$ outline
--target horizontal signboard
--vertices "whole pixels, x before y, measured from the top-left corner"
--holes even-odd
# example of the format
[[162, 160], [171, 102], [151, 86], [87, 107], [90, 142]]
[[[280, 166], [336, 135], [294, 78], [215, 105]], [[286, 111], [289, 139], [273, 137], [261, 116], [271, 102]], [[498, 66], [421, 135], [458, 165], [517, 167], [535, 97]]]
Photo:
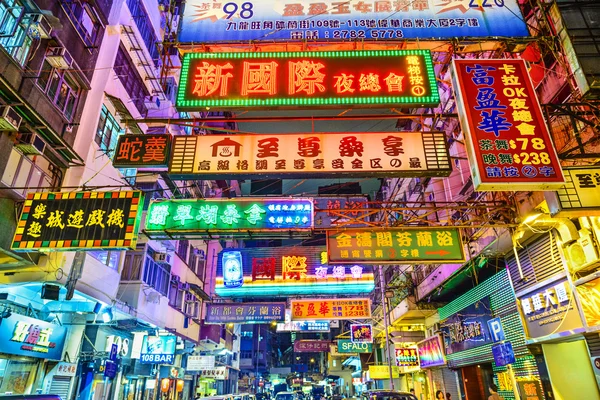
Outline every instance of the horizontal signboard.
[[298, 0], [267, 0], [255, 1], [237, 0], [214, 2], [207, 0], [187, 0], [180, 25], [179, 41], [193, 43], [224, 43], [274, 41], [376, 41], [415, 39], [451, 39], [463, 37], [520, 37], [529, 35], [516, 0], [484, 0], [480, 2], [460, 2], [425, 0], [400, 1], [388, 0], [373, 0], [352, 2], [331, 0], [320, 1]]
[[207, 232], [249, 231], [304, 230], [310, 230], [313, 225], [313, 204], [311, 199], [291, 198], [240, 198], [238, 199], [199, 199], [177, 200], [161, 200], [151, 202], [148, 209], [145, 228], [145, 232], [165, 232], [169, 234], [189, 234]]
[[373, 328], [371, 324], [351, 324], [350, 329], [351, 341], [355, 343], [373, 343]]
[[372, 177], [381, 176], [448, 176], [452, 171], [444, 133], [434, 132], [395, 132], [381, 133], [370, 132], [366, 133], [303, 133], [278, 135], [254, 134], [187, 136], [174, 137], [174, 154], [169, 169], [170, 174], [180, 177], [195, 177], [223, 179], [235, 174], [236, 178], [261, 177], [278, 177], [293, 178], [340, 176]]
[[363, 319], [371, 317], [371, 301], [367, 298], [342, 298], [338, 299], [305, 299], [299, 300], [291, 299], [292, 320], [322, 320]]
[[337, 265], [327, 263], [326, 251], [325, 247], [297, 246], [281, 247], [232, 249], [225, 249], [218, 255], [215, 288], [215, 292], [221, 297], [258, 297], [304, 295], [314, 295], [343, 293], [352, 294], [370, 293], [374, 288], [373, 267], [359, 264], [349, 265]]
[[371, 229], [352, 229], [341, 231], [327, 231], [327, 239], [328, 257], [330, 263], [369, 263], [373, 264], [390, 263], [400, 264], [417, 262], [421, 263], [434, 262], [461, 262], [465, 260], [461, 236], [458, 228], [451, 227], [435, 228], [431, 227], [415, 228], [408, 227], [406, 228]]
[[408, 105], [434, 105], [440, 102], [430, 50], [374, 50], [372, 51], [282, 52], [207, 53], [188, 53], [184, 55], [176, 104], [179, 110], [201, 111], [207, 107], [264, 109], [281, 108], [329, 107], [333, 108], [397, 106]]
[[278, 321], [283, 321], [285, 317], [285, 303], [219, 303], [207, 304], [205, 323], [252, 323]]
[[[67, 336], [67, 327], [32, 318], [17, 314], [13, 310], [12, 314], [8, 312], [9, 316], [4, 317], [0, 321], [0, 341], [2, 344], [2, 352], [8, 354], [53, 360], [61, 360], [66, 336]], [[7, 313], [6, 306], [1, 313]]]
[[391, 377], [396, 379], [399, 378], [399, 369], [397, 366], [381, 365], [370, 365], [368, 368], [369, 378], [375, 380], [390, 379], [390, 368], [391, 370]]
[[196, 371], [209, 370], [215, 368], [215, 356], [195, 356], [189, 355], [187, 358], [187, 362], [186, 371]]
[[113, 160], [113, 166], [117, 168], [137, 168], [160, 167], [167, 167], [170, 155], [171, 135], [165, 134], [128, 134], [119, 136]]
[[557, 190], [557, 194], [561, 210], [569, 210], [573, 209], [577, 210], [582, 208], [593, 209], [600, 209], [600, 167], [592, 167], [588, 168], [569, 168], [563, 170], [565, 176], [566, 182], [564, 186]]
[[173, 364], [175, 357], [175, 351], [177, 340], [176, 336], [167, 335], [169, 336], [144, 336], [140, 357], [140, 362], [143, 364]]
[[135, 249], [141, 213], [142, 191], [128, 191], [110, 192], [94, 191], [92, 192], [48, 192], [28, 194], [17, 227], [11, 249], [15, 251], [35, 251], [39, 250], [70, 251], [76, 249]]
[[461, 126], [465, 133], [467, 149], [475, 190], [513, 191], [518, 190], [546, 190], [559, 189], [565, 182], [558, 157], [551, 138], [534, 88], [528, 73], [525, 60], [505, 59], [503, 60], [453, 60], [453, 77]]
[[440, 322], [440, 325], [445, 344], [446, 354], [451, 354], [468, 350], [494, 342], [488, 323], [492, 318], [491, 306], [489, 297], [485, 297], [480, 300], [466, 307], [444, 320]]
[[337, 349], [338, 353], [373, 353], [373, 343], [357, 342], [352, 342], [352, 340], [340, 339], [337, 342]]
[[331, 342], [323, 340], [298, 340], [294, 342], [294, 352], [329, 352]]

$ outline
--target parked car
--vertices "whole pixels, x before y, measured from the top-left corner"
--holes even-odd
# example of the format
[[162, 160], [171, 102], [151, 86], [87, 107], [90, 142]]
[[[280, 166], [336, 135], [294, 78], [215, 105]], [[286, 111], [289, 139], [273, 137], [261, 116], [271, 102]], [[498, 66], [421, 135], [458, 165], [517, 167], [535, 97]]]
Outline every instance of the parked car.
[[0, 398], [11, 400], [9, 399], [20, 400], [62, 400], [61, 396], [52, 394], [20, 394], [18, 395], [0, 395]]
[[229, 394], [227, 395], [208, 396], [203, 398], [201, 399], [203, 400], [234, 400], [234, 399], [233, 395]]
[[417, 400], [417, 398], [412, 394], [408, 392], [404, 392], [392, 390], [370, 390], [362, 394], [360, 398], [362, 400]]

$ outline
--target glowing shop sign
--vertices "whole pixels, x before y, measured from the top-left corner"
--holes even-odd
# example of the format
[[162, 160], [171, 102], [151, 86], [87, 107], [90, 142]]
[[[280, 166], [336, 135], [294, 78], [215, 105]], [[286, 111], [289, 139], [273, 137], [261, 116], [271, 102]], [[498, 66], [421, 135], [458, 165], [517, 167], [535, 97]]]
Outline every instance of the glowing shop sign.
[[427, 104], [433, 105], [440, 102], [431, 56], [429, 50], [386, 50], [382, 51], [300, 52], [188, 53], [184, 56], [177, 102], [177, 109], [200, 110], [206, 107], [229, 108], [259, 108], [346, 107], [350, 106], [371, 107], [384, 105]]
[[313, 294], [334, 294], [343, 292], [351, 294], [370, 293], [374, 288], [373, 267], [359, 264], [349, 265], [339, 265], [327, 263], [327, 254], [324, 247], [292, 246], [287, 247], [252, 248], [240, 249], [225, 249], [218, 255], [215, 291], [220, 297], [247, 297], [284, 296]]
[[419, 362], [418, 349], [413, 347], [408, 348], [395, 348], [395, 358], [396, 366], [403, 367], [419, 367]]
[[113, 166], [117, 168], [137, 168], [160, 167], [167, 167], [170, 154], [171, 135], [167, 134], [127, 134], [119, 136], [113, 160]]
[[383, 41], [411, 39], [430, 39], [472, 37], [523, 37], [529, 35], [516, 0], [492, 0], [455, 2], [448, 0], [371, 0], [351, 2], [332, 0], [262, 0], [258, 1], [230, 0], [215, 2], [208, 0], [186, 0], [179, 33], [179, 42], [208, 44], [213, 43], [236, 43], [236, 47], [244, 43], [268, 42], [331, 41]]
[[142, 199], [142, 192], [136, 191], [102, 192], [56, 192], [30, 193], [25, 201], [21, 217], [18, 223], [11, 249], [15, 251], [34, 251], [42, 249], [69, 251], [75, 249], [99, 248], [106, 249], [135, 249], [138, 233], [139, 218], [142, 210], [139, 206]]
[[471, 166], [475, 190], [546, 190], [559, 189], [565, 182], [558, 157], [552, 141], [524, 60], [508, 59], [504, 60], [453, 60], [453, 79], [459, 111], [461, 126], [465, 132], [469, 161]]
[[145, 230], [150, 233], [155, 232], [192, 233], [199, 232], [279, 230], [308, 230], [312, 228], [313, 220], [313, 204], [311, 199], [253, 198], [242, 199], [209, 199], [171, 200], [151, 202], [147, 214]]
[[446, 364], [446, 360], [443, 348], [443, 344], [442, 340], [439, 335], [435, 335], [424, 340], [418, 343], [417, 344], [418, 351], [419, 355], [419, 363], [422, 368], [427, 368], [441, 366]]
[[366, 298], [321, 299], [305, 299], [299, 300], [291, 299], [292, 320], [317, 320], [321, 319], [332, 320], [355, 319], [365, 319], [371, 317], [371, 303], [370, 299]]
[[340, 263], [368, 263], [372, 264], [387, 263], [432, 262], [464, 262], [464, 252], [459, 230], [453, 227], [435, 228], [425, 227], [427, 228], [398, 228], [376, 229], [351, 229], [340, 231], [327, 231], [327, 244], [329, 261]]
[[350, 329], [351, 341], [355, 343], [373, 343], [373, 329], [371, 324], [351, 324]]
[[361, 176], [448, 176], [451, 172], [450, 158], [447, 150], [445, 133], [439, 132], [378, 132], [314, 133], [287, 134], [241, 134], [231, 135], [179, 136], [174, 138], [173, 151], [177, 156], [172, 158], [168, 173], [178, 177], [223, 179], [234, 173], [237, 178], [273, 176], [292, 177]]

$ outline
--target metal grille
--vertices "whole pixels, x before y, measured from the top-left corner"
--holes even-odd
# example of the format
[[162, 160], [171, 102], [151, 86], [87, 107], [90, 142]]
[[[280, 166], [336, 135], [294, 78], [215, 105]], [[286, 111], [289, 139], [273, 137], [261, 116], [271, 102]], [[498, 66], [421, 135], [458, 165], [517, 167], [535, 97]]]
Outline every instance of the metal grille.
[[564, 272], [563, 262], [561, 258], [554, 233], [547, 233], [527, 244], [522, 248], [518, 250], [518, 254], [524, 278], [525, 279], [521, 280], [515, 257], [511, 254], [506, 259], [515, 292], [519, 292], [546, 280], [551, 277]]
[[442, 368], [442, 376], [445, 392], [451, 394], [453, 399], [461, 399], [460, 394], [458, 381], [457, 372], [453, 370], [446, 368]]
[[587, 342], [589, 351], [591, 356], [594, 357], [599, 357], [600, 355], [600, 336], [596, 333], [592, 333], [594, 334], [587, 334], [586, 333], [585, 338]]
[[50, 385], [49, 394], [59, 395], [63, 399], [68, 399], [69, 392], [71, 381], [71, 377], [65, 376], [53, 376], [52, 380]]

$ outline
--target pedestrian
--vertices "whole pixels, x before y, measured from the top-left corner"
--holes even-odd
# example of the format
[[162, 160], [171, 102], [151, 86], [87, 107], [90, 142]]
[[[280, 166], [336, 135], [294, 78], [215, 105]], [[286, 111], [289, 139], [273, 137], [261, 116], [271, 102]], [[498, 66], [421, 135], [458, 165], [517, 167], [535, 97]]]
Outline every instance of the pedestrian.
[[446, 400], [452, 400], [451, 395], [448, 391], [446, 394]]
[[503, 399], [498, 393], [498, 387], [494, 384], [490, 384], [489, 387], [489, 391], [491, 395], [488, 398], [488, 400], [503, 400]]
[[415, 392], [414, 388], [412, 388], [409, 390], [410, 394], [413, 394], [411, 395], [415, 396]]
[[435, 399], [438, 400], [444, 400], [444, 394], [441, 390], [437, 390], [436, 392]]

